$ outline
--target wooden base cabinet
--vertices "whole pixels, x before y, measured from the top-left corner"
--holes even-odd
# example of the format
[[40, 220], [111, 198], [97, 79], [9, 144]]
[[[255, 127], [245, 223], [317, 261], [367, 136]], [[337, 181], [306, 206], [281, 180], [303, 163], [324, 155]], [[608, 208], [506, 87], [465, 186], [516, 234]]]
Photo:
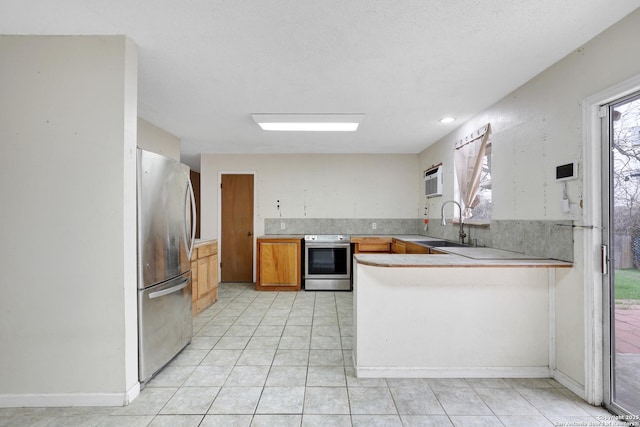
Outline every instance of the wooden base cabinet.
[[301, 288], [302, 276], [302, 267], [301, 263], [302, 255], [302, 238], [258, 238], [257, 243], [256, 290], [263, 291], [269, 290], [274, 291], [299, 291]]
[[392, 253], [397, 254], [406, 254], [407, 252], [407, 245], [405, 241], [399, 240], [394, 238], [392, 241]]
[[354, 245], [353, 254], [364, 253], [391, 253], [392, 238], [388, 237], [374, 237], [368, 236], [364, 237], [356, 236], [352, 236], [351, 241]]
[[397, 254], [430, 254], [430, 248], [410, 241], [404, 241], [394, 238], [392, 242], [392, 253]]
[[191, 261], [192, 281], [193, 316], [195, 316], [216, 302], [218, 298], [218, 254], [217, 241], [214, 240], [205, 242], [195, 245]]
[[406, 253], [409, 254], [429, 254], [430, 252], [430, 248], [416, 243], [410, 242], [406, 242]]

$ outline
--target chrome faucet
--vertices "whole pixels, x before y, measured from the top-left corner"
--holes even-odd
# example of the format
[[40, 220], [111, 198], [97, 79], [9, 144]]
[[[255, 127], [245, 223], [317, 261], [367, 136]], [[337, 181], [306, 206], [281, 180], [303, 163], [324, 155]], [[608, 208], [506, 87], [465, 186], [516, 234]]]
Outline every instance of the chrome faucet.
[[444, 201], [441, 207], [441, 225], [445, 226], [446, 222], [444, 212], [445, 205], [448, 203], [453, 203], [458, 206], [460, 213], [460, 228], [459, 233], [460, 243], [464, 245], [464, 240], [467, 235], [464, 231], [463, 226], [463, 215], [461, 205], [457, 202], [453, 200]]

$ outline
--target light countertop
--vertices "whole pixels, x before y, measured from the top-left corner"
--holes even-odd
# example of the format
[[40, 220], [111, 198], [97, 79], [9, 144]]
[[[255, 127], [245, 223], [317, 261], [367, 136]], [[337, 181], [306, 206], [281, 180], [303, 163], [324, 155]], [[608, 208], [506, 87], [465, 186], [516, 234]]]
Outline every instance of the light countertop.
[[[446, 252], [442, 254], [354, 254], [355, 258], [360, 264], [383, 267], [429, 267], [436, 268], [459, 267], [503, 267], [526, 268], [571, 268], [573, 263], [551, 259], [548, 259], [516, 252], [484, 247], [437, 247], [437, 251]], [[350, 236], [352, 243], [361, 242], [377, 239], [396, 239], [408, 242], [417, 241], [441, 241], [445, 239], [421, 235], [367, 235], [359, 234]], [[293, 234], [289, 235], [261, 235], [259, 239], [303, 239], [304, 235]]]
[[[355, 258], [361, 264], [384, 267], [438, 267], [442, 268], [451, 267], [514, 267], [537, 268], [571, 268], [573, 263], [504, 250], [484, 247], [451, 247], [447, 246], [434, 248], [445, 254], [356, 254]], [[419, 235], [392, 235], [388, 236], [360, 235], [351, 237], [353, 242], [354, 237], [358, 240], [378, 237], [393, 238], [407, 242], [416, 241], [441, 241], [445, 239]]]
[[[469, 267], [473, 268], [486, 267], [517, 268], [568, 268], [572, 267], [572, 263], [556, 260], [539, 258], [535, 259], [516, 258], [512, 255], [506, 258], [488, 258], [471, 258], [467, 256], [459, 255], [451, 253], [445, 254], [356, 254], [354, 256], [358, 263], [365, 265], [381, 267], [399, 267], [438, 268]], [[477, 249], [480, 251], [490, 248], [463, 248], [466, 249]], [[446, 248], [448, 250], [461, 248]], [[479, 252], [480, 257], [483, 254]], [[440, 250], [445, 248], [437, 248]]]
[[257, 237], [257, 239], [303, 239], [305, 235], [299, 234], [272, 234], [270, 235], [262, 235]]
[[213, 243], [217, 242], [217, 239], [195, 239], [194, 246], [195, 247], [202, 245]]
[[436, 249], [452, 254], [459, 255], [477, 260], [478, 259], [521, 260], [543, 260], [546, 258], [516, 252], [492, 248], [482, 247], [443, 247]]
[[353, 242], [371, 239], [396, 239], [406, 241], [426, 241], [424, 240], [436, 241], [445, 240], [438, 238], [434, 238], [422, 235], [399, 235], [395, 234], [391, 235], [370, 235], [359, 234], [350, 236], [351, 242]]

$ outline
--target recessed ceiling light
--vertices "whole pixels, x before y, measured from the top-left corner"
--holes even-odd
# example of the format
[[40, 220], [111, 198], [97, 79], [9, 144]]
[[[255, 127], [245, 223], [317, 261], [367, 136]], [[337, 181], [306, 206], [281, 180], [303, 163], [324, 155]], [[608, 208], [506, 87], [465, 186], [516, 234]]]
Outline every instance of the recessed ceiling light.
[[266, 113], [255, 113], [251, 115], [254, 120], [263, 130], [276, 131], [356, 131], [364, 114], [317, 114], [295, 113], [288, 114]]
[[452, 117], [445, 117], [441, 119], [440, 122], [444, 124], [450, 123], [456, 120]]

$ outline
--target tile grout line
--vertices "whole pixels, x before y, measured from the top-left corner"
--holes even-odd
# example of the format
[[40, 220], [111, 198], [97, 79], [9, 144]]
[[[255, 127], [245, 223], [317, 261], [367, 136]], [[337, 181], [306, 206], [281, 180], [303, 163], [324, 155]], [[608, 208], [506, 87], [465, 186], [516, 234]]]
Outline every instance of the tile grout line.
[[[356, 420], [363, 421], [364, 417], [378, 417], [382, 414], [370, 414], [369, 412], [361, 414], [352, 414], [353, 407], [352, 394], [348, 391], [353, 388], [354, 390], [369, 386], [362, 384], [354, 383], [353, 387], [349, 387], [348, 374], [350, 364], [348, 359], [345, 356], [345, 348], [343, 339], [348, 335], [344, 335], [352, 325], [353, 320], [349, 318], [347, 311], [348, 306], [347, 302], [347, 298], [336, 292], [331, 292], [330, 295], [323, 293], [315, 293], [312, 298], [308, 301], [306, 296], [302, 293], [297, 294], [291, 298], [290, 295], [278, 292], [273, 295], [268, 297], [253, 293], [249, 286], [242, 285], [230, 292], [221, 292], [220, 298], [219, 302], [223, 303], [214, 310], [206, 313], [206, 319], [201, 322], [197, 321], [199, 331], [208, 326], [214, 326], [216, 319], [220, 319], [228, 315], [234, 310], [233, 315], [233, 320], [221, 336], [211, 337], [217, 339], [203, 340], [202, 343], [206, 348], [203, 347], [192, 350], [207, 350], [200, 359], [197, 353], [191, 353], [176, 366], [196, 369], [202, 366], [224, 366], [222, 365], [203, 365], [203, 363], [212, 353], [218, 341], [228, 333], [238, 333], [242, 334], [250, 329], [235, 329], [230, 332], [228, 330], [234, 326], [249, 326], [254, 327], [248, 336], [246, 342], [241, 342], [243, 348], [233, 351], [238, 351], [239, 353], [232, 363], [228, 373], [220, 384], [203, 414], [184, 414], [180, 412], [188, 412], [188, 408], [184, 409], [174, 404], [172, 406], [177, 409], [178, 414], [162, 414], [161, 412], [168, 407], [170, 401], [176, 397], [181, 389], [189, 388], [185, 385], [193, 373], [193, 371], [180, 381], [178, 386], [171, 385], [152, 387], [157, 389], [170, 388], [176, 388], [162, 404], [158, 410], [152, 415], [140, 415], [140, 417], [147, 416], [150, 424], [162, 422], [164, 416], [196, 416], [200, 418], [198, 422], [194, 417], [191, 425], [209, 425], [213, 419], [206, 421], [208, 416], [237, 416], [244, 417], [250, 424], [269, 419], [262, 416], [293, 416], [300, 418], [295, 424], [299, 426], [303, 425], [305, 415], [311, 416], [318, 420], [323, 416], [331, 417], [336, 416], [342, 417], [346, 424], [355, 424]], [[291, 320], [293, 314], [305, 312], [304, 317], [308, 316], [307, 312], [310, 306], [312, 307], [310, 314], [311, 318], [309, 326], [308, 342], [305, 350], [307, 354], [305, 367], [305, 376], [303, 382], [293, 381], [295, 382], [286, 381], [280, 384], [295, 384], [294, 386], [276, 385], [269, 387], [300, 387], [296, 385], [301, 383], [304, 390], [302, 394], [302, 404], [300, 412], [289, 413], [285, 410], [280, 413], [259, 413], [258, 408], [266, 390], [269, 378], [274, 369], [278, 365], [274, 365], [276, 356], [281, 349], [280, 346], [285, 335], [285, 330]], [[269, 368], [261, 370], [267, 372], [263, 382], [252, 413], [250, 414], [221, 414], [209, 413], [220, 393], [225, 386], [232, 387], [228, 383], [235, 368], [246, 366], [264, 366]], [[595, 419], [597, 412], [591, 411], [580, 406], [580, 401], [573, 399], [571, 395], [563, 388], [547, 380], [546, 383], [528, 382], [514, 382], [507, 379], [501, 379], [506, 381], [505, 387], [498, 387], [501, 389], [515, 391], [514, 397], [518, 396], [537, 411], [537, 416], [541, 416], [540, 421], [545, 420], [552, 423], [552, 418], [558, 418], [551, 415], [546, 415], [540, 412], [540, 408], [546, 406], [544, 396], [556, 397], [560, 402], [558, 408], [562, 408], [562, 405], [570, 405], [586, 413], [586, 416]], [[341, 373], [343, 383], [338, 388], [344, 388], [346, 392], [346, 400], [341, 405], [347, 404], [345, 408], [349, 414], [305, 414], [305, 405], [308, 391], [309, 391], [310, 367], [319, 368], [330, 368], [328, 377], [321, 373], [322, 369], [318, 370], [317, 376], [312, 376], [324, 385], [312, 386], [317, 388], [328, 387], [334, 387], [326, 384], [333, 383], [336, 378], [334, 374]], [[287, 308], [287, 314], [278, 314], [278, 317], [284, 316], [283, 324], [278, 334], [270, 364], [264, 364], [268, 358], [255, 358], [251, 355], [249, 350], [257, 352], [261, 352], [262, 346], [269, 347], [269, 352], [275, 340], [266, 340], [253, 350], [248, 347], [253, 339], [262, 337], [262, 335], [256, 337], [256, 333], [265, 334], [264, 337], [271, 337], [272, 330], [266, 329], [258, 333], [260, 326], [272, 326], [270, 325], [263, 325], [263, 322], [269, 323], [280, 322], [274, 319], [266, 320], [269, 315], [269, 310], [283, 310]], [[470, 382], [466, 379], [462, 379], [467, 386], [473, 391], [474, 395], [478, 397], [479, 401], [488, 408], [491, 416], [501, 424], [506, 424], [495, 411], [503, 407], [499, 404], [501, 395], [497, 394], [498, 399], [494, 408], [487, 403], [493, 399], [489, 391], [483, 392], [482, 396], [478, 390], [486, 388], [493, 389], [491, 382], [484, 382], [480, 381]], [[435, 416], [435, 414], [401, 414], [402, 399], [403, 394], [394, 395], [392, 390], [393, 386], [392, 382], [385, 378], [380, 384], [391, 398], [395, 412], [392, 416], [397, 417], [400, 425], [406, 425], [414, 421], [410, 418], [405, 423], [403, 416], [407, 417], [418, 416]], [[425, 379], [421, 384], [426, 386], [425, 390], [428, 390], [434, 396], [435, 400], [442, 410], [443, 414], [452, 426], [454, 424], [451, 418], [455, 414], [449, 414], [442, 404], [435, 389], [437, 389], [443, 392], [447, 390], [455, 389], [454, 383], [448, 383], [444, 382], [437, 388], [438, 382]], [[324, 337], [325, 333], [331, 337], [337, 329], [339, 341], [318, 340], [314, 345], [313, 336], [316, 329], [322, 334], [316, 337]], [[174, 379], [182, 379], [182, 374], [172, 379], [169, 377], [159, 384], [177, 384]], [[240, 325], [239, 323], [256, 322], [255, 318], [246, 320], [246, 317], [260, 317], [258, 324]], [[131, 416], [139, 416], [135, 413], [127, 414], [115, 414], [111, 412], [105, 415], [105, 417], [128, 415]], [[297, 366], [285, 361], [281, 374], [286, 372], [286, 368]], [[383, 412], [380, 407], [372, 407], [366, 411], [377, 412]], [[297, 412], [299, 410], [294, 406], [280, 406], [284, 408], [294, 407]], [[341, 356], [338, 360], [337, 355], [338, 348]], [[60, 418], [62, 417], [51, 414], [50, 416]], [[170, 418], [164, 418], [164, 422], [172, 419]], [[540, 406], [533, 403], [534, 401], [539, 402]], [[209, 336], [202, 335], [200, 337], [209, 338]], [[323, 318], [329, 315], [332, 319]], [[526, 416], [524, 415], [512, 414], [515, 416]], [[463, 415], [470, 417], [476, 417], [473, 415]], [[260, 311], [259, 315], [251, 316]], [[296, 395], [300, 398], [299, 390]], [[316, 349], [311, 348], [315, 346], [320, 347]], [[236, 377], [242, 381], [243, 377]], [[264, 406], [265, 410], [271, 406]], [[242, 359], [243, 355], [246, 356], [245, 360]], [[342, 364], [337, 364], [340, 359]], [[200, 387], [197, 384], [192, 387]], [[184, 369], [185, 373], [189, 369]], [[332, 323], [336, 320], [337, 324]], [[303, 344], [302, 341], [297, 344]], [[312, 361], [312, 355], [315, 356]], [[224, 360], [223, 363], [229, 363]], [[247, 363], [241, 365], [238, 363]], [[252, 377], [246, 377], [248, 380]], [[539, 394], [536, 394], [540, 388]], [[531, 390], [529, 393], [525, 390]], [[151, 400], [147, 399], [149, 404]], [[339, 406], [333, 406], [334, 409]], [[139, 407], [138, 410], [145, 407]], [[474, 420], [470, 418], [469, 422]], [[195, 323], [193, 328], [196, 329]], [[215, 332], [214, 328], [211, 332]], [[4, 420], [0, 417], [0, 421]], [[237, 335], [240, 337], [244, 335]], [[104, 419], [101, 424], [105, 422]]]

